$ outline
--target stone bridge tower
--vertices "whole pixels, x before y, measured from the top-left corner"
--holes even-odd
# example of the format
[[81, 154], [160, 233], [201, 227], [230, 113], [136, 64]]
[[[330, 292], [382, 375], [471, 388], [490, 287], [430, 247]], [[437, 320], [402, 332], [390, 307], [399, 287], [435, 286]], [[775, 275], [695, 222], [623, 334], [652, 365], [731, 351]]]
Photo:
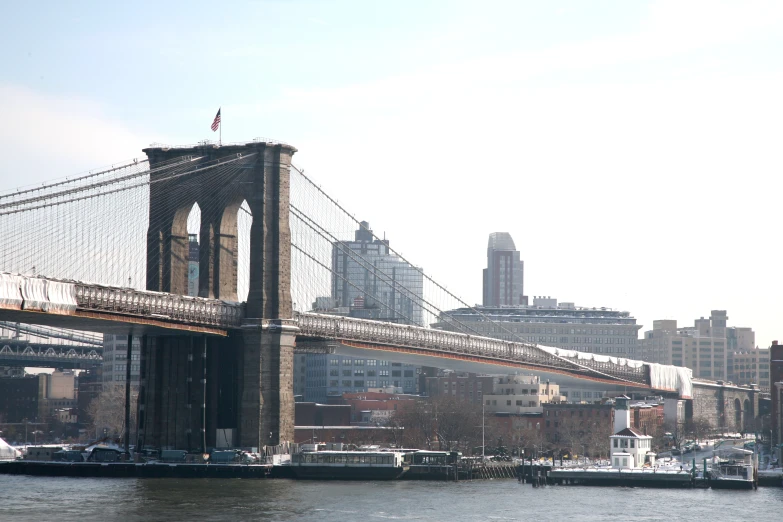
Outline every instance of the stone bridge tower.
[[172, 170], [151, 173], [149, 219], [147, 238], [147, 290], [187, 295], [188, 243], [187, 218], [195, 202], [201, 210], [199, 261], [199, 297], [237, 301], [237, 213], [245, 200], [251, 211], [249, 286], [243, 328], [230, 332], [228, 338], [192, 336], [152, 337], [143, 343], [139, 403], [139, 442], [150, 446], [189, 449], [217, 446], [259, 447], [294, 440], [293, 357], [296, 329], [292, 319], [289, 207], [290, 167], [295, 148], [286, 144], [255, 142], [242, 145], [205, 145], [188, 148], [145, 148], [152, 169], [186, 156], [192, 159], [189, 171], [212, 165], [217, 159], [224, 164], [225, 180], [215, 180], [217, 168], [171, 178]]

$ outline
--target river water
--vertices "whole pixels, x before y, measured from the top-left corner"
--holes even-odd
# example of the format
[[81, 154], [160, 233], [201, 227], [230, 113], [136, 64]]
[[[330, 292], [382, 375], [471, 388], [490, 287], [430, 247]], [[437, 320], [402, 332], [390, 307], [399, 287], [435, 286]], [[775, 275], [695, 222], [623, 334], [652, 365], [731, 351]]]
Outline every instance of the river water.
[[552, 486], [536, 488], [510, 480], [486, 480], [467, 482], [326, 482], [279, 480], [198, 479], [185, 480], [163, 479], [94, 479], [0, 476], [0, 521], [154, 521], [173, 520], [196, 521], [249, 520], [334, 522], [384, 520], [445, 521], [604, 521], [608, 520], [665, 521], [685, 520], [694, 521], [783, 521], [783, 488], [760, 488], [756, 491], [674, 490]]

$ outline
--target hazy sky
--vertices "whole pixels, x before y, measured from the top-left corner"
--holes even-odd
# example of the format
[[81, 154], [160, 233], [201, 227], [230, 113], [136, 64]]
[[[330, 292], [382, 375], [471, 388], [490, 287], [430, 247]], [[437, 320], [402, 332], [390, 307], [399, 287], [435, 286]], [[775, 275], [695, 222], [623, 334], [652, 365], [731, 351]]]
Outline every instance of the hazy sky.
[[525, 294], [632, 311], [647, 330], [657, 318], [674, 318], [684, 325], [714, 309], [728, 309], [731, 325], [754, 327], [760, 347], [783, 337], [780, 226], [783, 117], [783, 1], [565, 2], [404, 2], [317, 2], [292, 0], [247, 2], [14, 2], [3, 7], [4, 28], [0, 38], [0, 189], [64, 176], [135, 156], [152, 142], [183, 144], [216, 138], [209, 128], [218, 106], [223, 106], [223, 141], [245, 141], [261, 135], [297, 145], [296, 163], [412, 260], [471, 303], [479, 302], [488, 233], [510, 231], [526, 264]]

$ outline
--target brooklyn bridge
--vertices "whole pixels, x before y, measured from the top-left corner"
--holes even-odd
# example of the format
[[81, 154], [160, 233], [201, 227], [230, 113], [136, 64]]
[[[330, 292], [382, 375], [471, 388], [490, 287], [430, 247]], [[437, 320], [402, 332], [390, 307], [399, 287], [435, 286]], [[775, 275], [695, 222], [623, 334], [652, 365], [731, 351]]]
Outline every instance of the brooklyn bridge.
[[[159, 145], [144, 149], [145, 156], [71, 178], [57, 179], [43, 185], [9, 190], [0, 195], [0, 228], [3, 240], [0, 280], [0, 321], [32, 330], [93, 332], [129, 336], [127, 359], [131, 362], [131, 336], [141, 337], [139, 360], [138, 445], [195, 449], [214, 446], [217, 431], [232, 433], [234, 446], [257, 447], [294, 440], [293, 358], [295, 350], [335, 351], [347, 354], [383, 352], [383, 356], [440, 367], [524, 370], [564, 381], [599, 382], [605, 389], [640, 391], [688, 399], [695, 397], [690, 369], [542, 346], [519, 339], [510, 341], [488, 338], [443, 312], [456, 307], [472, 308], [425, 270], [415, 269], [424, 286], [421, 293], [391, 276], [361, 252], [342, 246], [358, 230], [373, 233], [291, 162], [297, 149], [285, 143], [261, 139], [239, 144], [202, 143], [178, 147]], [[390, 298], [367, 297], [391, 322], [346, 317], [310, 307], [321, 296], [330, 295], [333, 284], [356, 286], [335, 267], [335, 251], [393, 290]], [[63, 348], [18, 346], [0, 341], [0, 361], [20, 360], [28, 366], [35, 356], [72, 362], [101, 356], [95, 338], [86, 334]], [[189, 280], [189, 229], [198, 233], [197, 281]], [[451, 322], [451, 332], [429, 326], [445, 319]]]

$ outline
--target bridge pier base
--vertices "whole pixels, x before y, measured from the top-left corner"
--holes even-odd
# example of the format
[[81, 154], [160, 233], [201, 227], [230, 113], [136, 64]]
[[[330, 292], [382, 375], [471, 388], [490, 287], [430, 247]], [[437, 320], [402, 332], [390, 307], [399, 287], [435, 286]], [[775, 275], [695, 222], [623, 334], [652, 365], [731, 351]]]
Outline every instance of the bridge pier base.
[[[205, 448], [235, 446], [237, 441], [226, 434], [236, 433], [238, 426], [238, 393], [241, 374], [241, 338], [237, 335], [226, 338], [211, 338], [184, 336], [172, 336], [150, 337], [142, 347], [141, 361], [143, 374], [139, 398], [139, 445], [167, 449], [183, 449], [200, 453]], [[223, 434], [218, 441], [218, 433]]]
[[286, 441], [294, 441], [293, 357], [297, 328], [288, 321], [277, 321], [263, 324], [260, 321], [243, 326], [242, 361], [243, 365], [239, 424], [240, 428], [239, 446], [260, 448], [265, 445], [276, 445]]

